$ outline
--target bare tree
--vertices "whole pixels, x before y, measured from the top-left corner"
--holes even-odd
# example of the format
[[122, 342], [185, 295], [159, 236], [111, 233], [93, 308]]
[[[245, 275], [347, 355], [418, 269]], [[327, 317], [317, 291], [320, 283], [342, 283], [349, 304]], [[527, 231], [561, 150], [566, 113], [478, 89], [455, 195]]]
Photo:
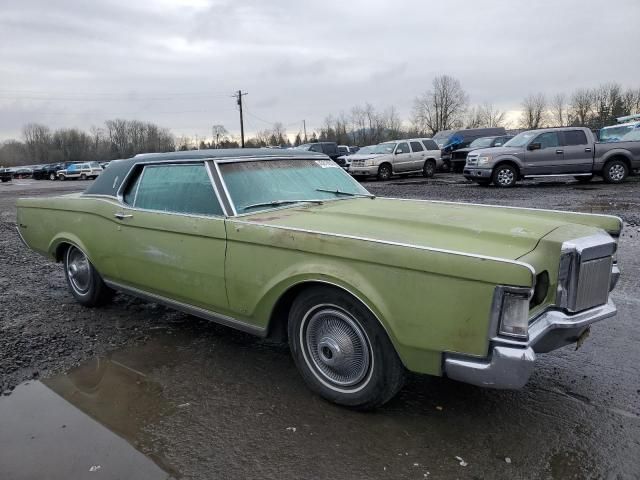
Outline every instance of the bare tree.
[[229, 132], [227, 130], [224, 126], [220, 124], [212, 125], [212, 134], [213, 138], [212, 140], [214, 144], [215, 148], [219, 148], [220, 142], [222, 141], [226, 141]]
[[554, 125], [560, 127], [568, 125], [568, 107], [565, 93], [557, 93], [551, 101], [550, 108], [552, 118]]
[[29, 155], [34, 163], [44, 163], [48, 161], [49, 152], [51, 144], [52, 137], [50, 129], [45, 125], [34, 123], [29, 123], [23, 127], [23, 135], [27, 151]]
[[580, 126], [585, 126], [588, 124], [593, 113], [593, 91], [589, 89], [578, 89], [571, 95], [569, 103], [569, 116], [568, 120], [571, 125]]
[[419, 131], [435, 134], [437, 131], [450, 129], [461, 126], [463, 122], [468, 103], [468, 96], [462, 88], [459, 80], [447, 75], [435, 77], [432, 83], [432, 89], [414, 100], [412, 121]]
[[544, 127], [546, 123], [546, 99], [543, 93], [537, 93], [539, 94], [530, 95], [525, 98], [522, 104], [521, 124], [522, 128], [531, 129], [535, 129]]

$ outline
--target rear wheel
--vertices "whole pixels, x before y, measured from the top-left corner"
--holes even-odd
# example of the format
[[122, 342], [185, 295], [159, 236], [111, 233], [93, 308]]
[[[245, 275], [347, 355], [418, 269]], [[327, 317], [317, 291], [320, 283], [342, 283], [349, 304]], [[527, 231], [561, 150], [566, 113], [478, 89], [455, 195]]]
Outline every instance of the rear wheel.
[[422, 172], [424, 177], [430, 178], [434, 176], [436, 169], [436, 163], [432, 160], [426, 160], [423, 167], [423, 172]]
[[372, 409], [384, 404], [396, 394], [404, 383], [405, 370], [385, 331], [370, 311], [361, 303], [344, 291], [328, 287], [315, 287], [301, 293], [294, 302], [289, 314], [288, 329], [290, 349], [296, 365], [308, 386], [315, 392], [331, 402], [360, 409]]
[[606, 183], [614, 183], [614, 184], [623, 182], [626, 178], [628, 174], [628, 170], [627, 166], [623, 161], [619, 160], [613, 160], [606, 163], [603, 169], [603, 177]]
[[87, 180], [87, 178], [86, 174], [81, 174], [80, 176], [80, 180]]
[[62, 174], [58, 177], [61, 181], [65, 181], [66, 180], [66, 176]]
[[57, 179], [56, 174], [53, 172], [49, 173], [49, 177], [48, 175], [49, 180], [54, 181]]
[[512, 187], [516, 184], [517, 178], [517, 173], [516, 168], [509, 164], [502, 164], [495, 168], [492, 179], [493, 183], [497, 186], [503, 188], [508, 188]]
[[85, 254], [77, 247], [71, 245], [66, 250], [64, 256], [64, 262], [65, 278], [73, 296], [80, 304], [90, 307], [97, 306], [105, 303], [113, 297], [114, 292], [106, 285]]
[[377, 177], [380, 180], [388, 180], [391, 178], [392, 174], [392, 170], [390, 165], [388, 164], [384, 164], [379, 167]]

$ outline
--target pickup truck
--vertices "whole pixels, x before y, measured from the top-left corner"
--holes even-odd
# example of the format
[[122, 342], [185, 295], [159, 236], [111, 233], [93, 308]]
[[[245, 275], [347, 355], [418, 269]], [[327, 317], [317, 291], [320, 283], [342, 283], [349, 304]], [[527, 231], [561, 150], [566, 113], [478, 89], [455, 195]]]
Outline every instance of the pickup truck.
[[3, 184], [4, 183], [11, 181], [13, 177], [11, 170], [7, 168], [0, 168], [0, 180]]
[[581, 182], [587, 183], [596, 175], [602, 176], [607, 183], [622, 183], [629, 174], [640, 168], [640, 141], [625, 141], [609, 143], [598, 143], [589, 128], [573, 127], [571, 128], [553, 128], [533, 130], [522, 132], [506, 143], [503, 147], [475, 150], [468, 155], [463, 173], [466, 178], [482, 185], [488, 185], [493, 182], [497, 187], [513, 187], [517, 181], [525, 178], [551, 176], [572, 176]]

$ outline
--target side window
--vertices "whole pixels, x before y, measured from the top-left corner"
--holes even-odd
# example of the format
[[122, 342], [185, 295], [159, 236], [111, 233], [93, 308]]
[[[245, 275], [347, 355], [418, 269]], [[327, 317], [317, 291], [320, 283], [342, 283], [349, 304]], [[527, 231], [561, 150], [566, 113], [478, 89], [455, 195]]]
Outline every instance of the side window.
[[423, 140], [423, 143], [426, 149], [429, 150], [440, 150], [440, 149], [435, 141], [431, 140]]
[[555, 147], [559, 146], [559, 141], [558, 136], [556, 132], [546, 132], [539, 135], [532, 143], [540, 143], [542, 149]]
[[498, 137], [494, 140], [493, 145], [495, 147], [501, 146], [506, 142], [505, 137]]
[[154, 165], [146, 166], [142, 172], [125, 193], [125, 202], [131, 204], [136, 208], [177, 213], [205, 215], [223, 215], [222, 210], [219, 204], [209, 178], [204, 164], [186, 164], [184, 165]]
[[395, 153], [397, 154], [401, 154], [410, 153], [409, 147], [408, 143], [404, 142], [398, 144]]
[[565, 145], [569, 146], [582, 145], [586, 145], [588, 142], [584, 131], [578, 130], [571, 130], [569, 131], [565, 131], [564, 134], [565, 141]]
[[322, 146], [318, 144], [314, 144], [310, 146], [309, 151], [317, 152], [319, 153], [323, 153], [322, 148]]
[[413, 152], [420, 152], [424, 151], [424, 149], [420, 142], [416, 141], [412, 141], [411, 143], [410, 141], [411, 148]]

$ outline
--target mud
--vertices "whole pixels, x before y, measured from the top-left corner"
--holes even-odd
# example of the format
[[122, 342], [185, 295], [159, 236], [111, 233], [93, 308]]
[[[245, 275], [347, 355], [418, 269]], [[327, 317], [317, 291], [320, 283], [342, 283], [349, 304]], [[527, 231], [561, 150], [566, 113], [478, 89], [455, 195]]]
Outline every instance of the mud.
[[329, 404], [310, 393], [297, 373], [285, 345], [271, 343], [119, 294], [112, 305], [99, 309], [83, 309], [68, 295], [61, 268], [25, 249], [15, 233], [15, 199], [22, 195], [45, 195], [79, 190], [86, 183], [28, 182], [12, 186], [0, 185], [0, 390], [6, 393], [0, 400], [0, 478], [278, 478], [485, 478], [490, 479], [639, 478], [640, 474], [640, 353], [640, 323], [638, 319], [640, 282], [639, 179], [615, 187], [595, 182], [585, 187], [574, 182], [529, 182], [510, 190], [476, 187], [453, 174], [426, 181], [417, 177], [387, 182], [368, 182], [364, 185], [377, 195], [578, 210], [590, 207], [621, 216], [626, 221], [618, 255], [624, 274], [613, 296], [620, 312], [615, 319], [594, 325], [590, 338], [577, 352], [572, 346], [539, 357], [535, 375], [522, 391], [485, 390], [439, 378], [413, 376], [395, 399], [375, 413], [357, 413]]

